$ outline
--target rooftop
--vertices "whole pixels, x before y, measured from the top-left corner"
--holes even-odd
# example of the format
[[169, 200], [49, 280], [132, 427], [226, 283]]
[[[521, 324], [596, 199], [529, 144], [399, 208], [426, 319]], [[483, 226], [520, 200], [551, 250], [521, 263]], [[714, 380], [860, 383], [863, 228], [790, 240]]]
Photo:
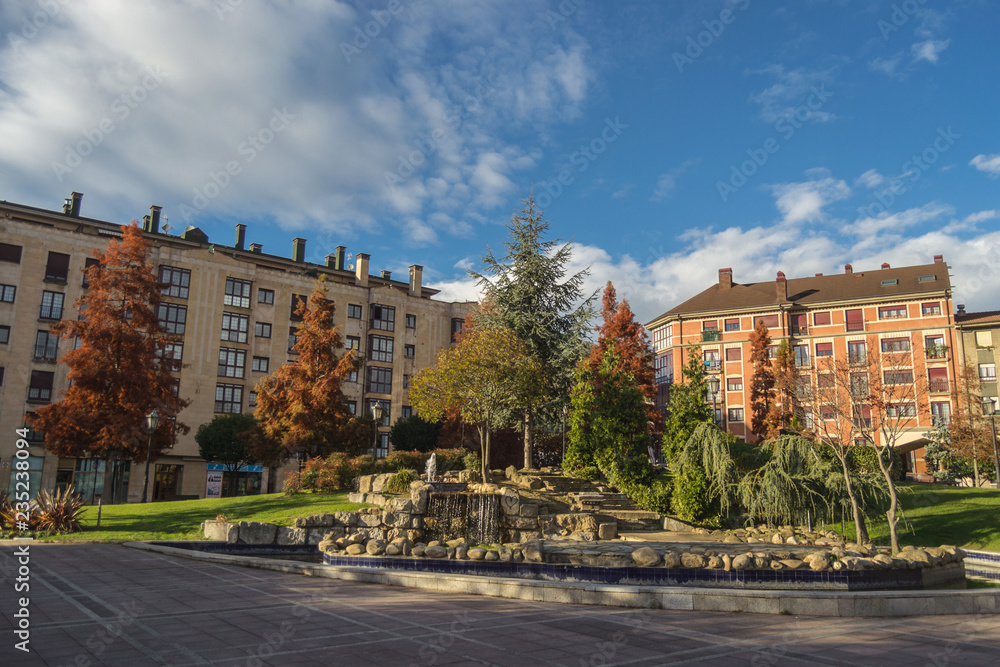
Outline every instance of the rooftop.
[[960, 326], [968, 324], [980, 324], [995, 323], [1000, 324], [1000, 311], [987, 311], [968, 313], [960, 311], [955, 317], [956, 324]]

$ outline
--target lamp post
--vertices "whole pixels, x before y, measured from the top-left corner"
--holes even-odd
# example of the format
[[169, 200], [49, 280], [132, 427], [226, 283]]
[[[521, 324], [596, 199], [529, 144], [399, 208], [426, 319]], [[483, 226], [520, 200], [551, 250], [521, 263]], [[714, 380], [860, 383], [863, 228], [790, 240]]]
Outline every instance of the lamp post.
[[[707, 383], [709, 392], [711, 393], [713, 406], [713, 417], [715, 416], [718, 394], [720, 387], [720, 379], [716, 376], [708, 377]], [[724, 429], [725, 423], [720, 414], [720, 421]]]
[[566, 425], [569, 409], [568, 405], [563, 405], [562, 410], [562, 457], [564, 463], [566, 452]]
[[146, 416], [146, 429], [148, 434], [147, 451], [142, 496], [140, 502], [143, 503], [147, 502], [147, 496], [151, 450], [151, 443], [153, 434], [159, 426], [160, 418], [158, 412], [154, 409]]
[[378, 459], [378, 441], [379, 431], [378, 429], [384, 417], [385, 411], [383, 406], [378, 401], [372, 404], [371, 412], [375, 421], [374, 428], [373, 451], [373, 455]]

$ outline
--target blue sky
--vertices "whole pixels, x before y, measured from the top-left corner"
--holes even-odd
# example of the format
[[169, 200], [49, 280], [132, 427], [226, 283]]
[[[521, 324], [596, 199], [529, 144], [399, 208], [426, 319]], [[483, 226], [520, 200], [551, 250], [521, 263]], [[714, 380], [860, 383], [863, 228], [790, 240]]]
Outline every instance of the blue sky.
[[56, 210], [73, 189], [84, 192], [83, 215], [126, 222], [161, 204], [175, 234], [195, 224], [221, 243], [232, 244], [236, 222], [248, 223], [248, 242], [263, 242], [265, 251], [289, 256], [294, 235], [308, 238], [307, 257], [318, 262], [337, 245], [372, 254], [372, 271], [424, 264], [426, 280], [452, 299], [477, 296], [465, 270], [505, 239], [504, 223], [530, 190], [545, 208], [555, 237], [576, 243], [575, 265], [590, 268], [592, 290], [611, 279], [644, 322], [715, 282], [720, 267], [732, 267], [737, 283], [840, 271], [849, 262], [858, 270], [927, 263], [941, 253], [952, 267], [956, 300], [974, 310], [1000, 309], [995, 283], [1000, 277], [1000, 131], [997, 123], [1000, 7], [988, 0], [655, 2], [394, 0], [356, 2], [211, 0], [178, 2], [30, 1], [3, 3], [0, 22], [0, 198]]

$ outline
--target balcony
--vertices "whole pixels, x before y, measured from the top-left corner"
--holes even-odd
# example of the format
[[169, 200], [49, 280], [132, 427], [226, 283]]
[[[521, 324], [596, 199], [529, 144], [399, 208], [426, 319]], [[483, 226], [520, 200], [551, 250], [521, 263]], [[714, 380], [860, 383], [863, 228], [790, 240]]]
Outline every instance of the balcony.
[[949, 392], [950, 384], [948, 380], [931, 380], [928, 386], [929, 392], [933, 394], [945, 394]]
[[945, 361], [948, 357], [948, 347], [943, 345], [933, 345], [925, 348], [925, 355], [928, 360], [933, 361]]
[[717, 330], [710, 330], [708, 331], [703, 331], [701, 334], [701, 342], [716, 342], [721, 340], [721, 333]]
[[717, 373], [721, 371], [721, 360], [705, 360], [703, 363], [705, 371], [709, 373]]

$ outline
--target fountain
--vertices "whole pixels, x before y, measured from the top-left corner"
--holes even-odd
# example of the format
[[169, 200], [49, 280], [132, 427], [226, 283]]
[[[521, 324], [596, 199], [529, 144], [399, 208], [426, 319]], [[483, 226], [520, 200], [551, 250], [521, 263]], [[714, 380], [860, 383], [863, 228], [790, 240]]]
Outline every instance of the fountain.
[[430, 483], [434, 482], [437, 474], [436, 453], [432, 453], [427, 461], [425, 470], [426, 476], [426, 482]]
[[492, 544], [500, 541], [500, 498], [494, 494], [477, 494], [442, 492], [432, 492], [429, 496], [425, 526], [428, 535], [442, 541], [463, 537], [472, 544]]

